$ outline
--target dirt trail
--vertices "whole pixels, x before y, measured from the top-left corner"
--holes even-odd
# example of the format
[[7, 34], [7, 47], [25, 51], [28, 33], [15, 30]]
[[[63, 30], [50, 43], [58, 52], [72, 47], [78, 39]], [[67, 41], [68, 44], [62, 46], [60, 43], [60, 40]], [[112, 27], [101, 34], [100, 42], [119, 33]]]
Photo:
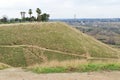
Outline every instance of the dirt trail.
[[[108, 59], [112, 60], [115, 60], [120, 61], [120, 60], [117, 59], [119, 58], [112, 59], [114, 58], [101, 58], [91, 57], [90, 54], [88, 58], [88, 55], [82, 55], [70, 53], [64, 52], [62, 51], [49, 49], [37, 46], [38, 45], [0, 45], [0, 47], [23, 47], [34, 48], [46, 51], [49, 51], [63, 54], [69, 55], [76, 56], [88, 59], [92, 60], [93, 59], [97, 59], [95, 60], [99, 59], [98, 60], [104, 59], [102, 60], [110, 60]], [[87, 52], [87, 54], [88, 54], [88, 53]]]
[[41, 47], [34, 45], [2, 45], [4, 46], [0, 45], [0, 47], [29, 47], [38, 49], [48, 51], [59, 53], [64, 54], [76, 56], [81, 57], [87, 58], [85, 57], [87, 56], [75, 54], [71, 53], [63, 52], [58, 50], [54, 50]]
[[0, 80], [120, 80], [120, 72], [98, 72], [84, 73], [61, 73], [47, 74], [36, 74], [31, 72], [27, 72], [23, 70], [20, 68], [9, 68], [11, 69], [1, 70], [0, 71]]

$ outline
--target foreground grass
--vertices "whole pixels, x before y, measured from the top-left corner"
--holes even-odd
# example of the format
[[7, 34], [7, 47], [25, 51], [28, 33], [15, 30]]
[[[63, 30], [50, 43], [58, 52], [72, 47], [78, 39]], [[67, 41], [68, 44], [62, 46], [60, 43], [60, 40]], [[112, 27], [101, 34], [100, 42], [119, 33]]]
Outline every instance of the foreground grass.
[[[57, 66], [56, 64], [52, 64], [54, 63], [53, 61], [51, 65], [51, 63], [41, 65], [32, 67], [28, 69], [36, 73], [62, 73], [77, 72], [86, 72], [101, 71], [119, 71], [120, 69], [120, 63], [110, 62], [102, 62], [104, 63], [100, 62], [84, 62], [76, 61], [78, 62], [74, 61], [75, 62], [71, 64], [71, 61], [70, 64], [66, 62], [57, 62]], [[65, 63], [67, 64], [64, 64]]]

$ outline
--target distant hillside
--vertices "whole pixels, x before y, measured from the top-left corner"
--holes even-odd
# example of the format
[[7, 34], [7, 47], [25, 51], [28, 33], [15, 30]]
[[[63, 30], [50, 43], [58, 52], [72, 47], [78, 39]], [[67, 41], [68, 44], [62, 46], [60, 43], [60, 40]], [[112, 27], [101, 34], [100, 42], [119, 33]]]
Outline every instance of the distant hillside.
[[48, 62], [46, 61], [56, 60], [60, 61], [74, 59], [104, 59], [111, 58], [115, 59], [119, 58], [119, 53], [117, 50], [110, 47], [109, 46], [102, 43], [93, 38], [92, 37], [82, 33], [68, 25], [64, 23], [56, 22], [50, 22], [46, 23], [30, 23], [3, 25], [0, 26], [0, 62], [11, 65], [12, 66], [26, 66], [33, 65], [37, 63]]
[[73, 26], [74, 26], [81, 31], [87, 34], [92, 36], [101, 41], [104, 43], [111, 45], [115, 45], [113, 46], [120, 48], [120, 22], [88, 22], [84, 23], [84, 25], [79, 22], [78, 23], [74, 22], [72, 22]]

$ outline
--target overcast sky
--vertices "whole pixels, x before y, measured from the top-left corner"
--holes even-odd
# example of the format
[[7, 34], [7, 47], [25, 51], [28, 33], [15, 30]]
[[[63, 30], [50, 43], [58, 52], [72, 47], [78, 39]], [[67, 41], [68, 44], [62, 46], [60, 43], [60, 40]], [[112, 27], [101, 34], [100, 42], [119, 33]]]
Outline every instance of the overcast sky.
[[26, 16], [28, 16], [28, 9], [32, 9], [34, 13], [33, 15], [35, 16], [36, 15], [35, 10], [36, 8], [40, 8], [44, 14], [44, 12], [51, 14], [50, 15], [52, 16], [49, 18], [73, 18], [75, 13], [76, 15], [76, 17], [79, 18], [115, 18], [120, 17], [120, 0], [0, 0], [0, 16], [7, 15], [9, 18], [14, 17], [20, 17], [20, 11], [23, 11], [27, 12]]

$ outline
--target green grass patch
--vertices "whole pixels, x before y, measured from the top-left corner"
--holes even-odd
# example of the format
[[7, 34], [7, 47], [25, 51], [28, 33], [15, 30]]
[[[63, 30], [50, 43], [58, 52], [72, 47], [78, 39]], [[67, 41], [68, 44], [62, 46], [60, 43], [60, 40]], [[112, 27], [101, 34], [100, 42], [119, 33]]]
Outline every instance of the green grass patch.
[[4, 65], [1, 66], [0, 64], [0, 70], [2, 70], [10, 67], [7, 66], [2, 66]]
[[1, 70], [11, 67], [5, 64], [0, 63], [0, 70]]
[[66, 66], [62, 67], [64, 66], [50, 67], [39, 67], [41, 66], [37, 67], [39, 66], [32, 68], [30, 68], [30, 70], [36, 73], [62, 73], [77, 72], [87, 72], [102, 71], [119, 71], [120, 69], [120, 64], [116, 63], [87, 63], [85, 64], [81, 64], [75, 67], [76, 66], [68, 66], [64, 67]]
[[23, 48], [19, 47], [13, 48], [15, 47], [0, 47], [0, 62], [10, 65], [16, 67], [22, 66], [26, 66], [26, 60], [25, 60]]

